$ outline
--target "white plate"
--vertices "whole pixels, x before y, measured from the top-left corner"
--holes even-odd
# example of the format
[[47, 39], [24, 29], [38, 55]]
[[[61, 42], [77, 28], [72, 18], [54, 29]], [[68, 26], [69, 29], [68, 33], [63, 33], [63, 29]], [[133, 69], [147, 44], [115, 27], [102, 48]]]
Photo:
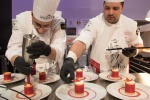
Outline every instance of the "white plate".
[[117, 83], [113, 83], [109, 85], [108, 85], [106, 89], [107, 89], [108, 93], [120, 99], [128, 100], [132, 100], [130, 99], [135, 100], [150, 100], [150, 87], [148, 86], [137, 83], [135, 83], [135, 93], [133, 94], [126, 94], [124, 88], [125, 90], [124, 86], [124, 82], [115, 82]]
[[125, 78], [132, 79], [134, 80], [135, 78], [135, 76], [129, 73], [119, 73], [119, 77], [116, 79], [111, 77], [111, 72], [102, 72], [104, 73], [100, 73], [99, 76], [101, 78], [105, 80], [116, 82], [119, 81], [123, 81], [127, 79]]
[[[0, 86], [2, 86], [2, 87], [0, 87], [0, 95], [2, 95], [0, 96], [0, 100], [6, 100], [6, 99], [11, 100], [11, 98], [9, 98], [10, 97], [10, 93], [8, 94], [9, 90], [5, 88], [2, 88], [2, 87], [6, 87], [5, 85], [0, 85]], [[4, 97], [3, 99], [2, 97]], [[4, 99], [5, 97], [6, 99]], [[3, 96], [1, 97], [1, 96]]]
[[104, 88], [101, 86], [96, 84], [90, 83], [86, 83], [85, 81], [84, 86], [84, 94], [82, 95], [75, 94], [74, 89], [74, 85], [73, 83], [69, 84], [65, 84], [61, 86], [56, 89], [55, 93], [57, 97], [63, 100], [99, 100], [106, 96], [106, 92], [105, 88]]
[[[33, 82], [46, 84], [58, 81], [60, 78], [60, 76], [56, 74], [52, 74], [52, 75], [46, 77], [46, 80], [42, 82], [39, 81], [39, 75], [35, 75], [31, 76], [30, 80], [32, 84], [32, 82]], [[26, 82], [26, 79], [25, 80]]]
[[[1, 96], [8, 99], [9, 100], [14, 100], [10, 97], [11, 91], [9, 90], [7, 90], [1, 94]], [[0, 98], [0, 100], [7, 100], [5, 99], [4, 99]]]
[[12, 77], [12, 81], [8, 82], [4, 82], [4, 76], [2, 75], [0, 75], [0, 84], [7, 84], [16, 82], [24, 79], [25, 77], [25, 75], [18, 73], [12, 73], [11, 76]]
[[[40, 100], [40, 99], [44, 98], [49, 95], [52, 91], [51, 87], [43, 84], [36, 84], [34, 88], [35, 92], [36, 93], [32, 96], [30, 98], [34, 100]], [[11, 95], [10, 96], [12, 100], [27, 100], [29, 99], [25, 99], [27, 98], [23, 96], [22, 95], [17, 93], [13, 91], [11, 91]], [[20, 85], [20, 86], [13, 87], [12, 89], [14, 89], [24, 94], [24, 85]]]
[[94, 73], [90, 72], [87, 72], [83, 71], [83, 78], [81, 78], [85, 81], [92, 81], [97, 79], [98, 77], [98, 75]]
[[5, 85], [0, 85], [1, 86], [0, 89], [0, 94], [1, 94], [7, 90], [5, 88], [1, 88], [4, 87], [7, 87]]

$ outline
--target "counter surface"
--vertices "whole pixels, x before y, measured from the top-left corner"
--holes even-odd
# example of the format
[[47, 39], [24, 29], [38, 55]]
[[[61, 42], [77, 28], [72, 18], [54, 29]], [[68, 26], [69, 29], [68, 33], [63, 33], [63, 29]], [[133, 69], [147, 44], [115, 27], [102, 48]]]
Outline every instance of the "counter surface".
[[[41, 100], [60, 100], [55, 94], [56, 89], [63, 84], [65, 83], [60, 79], [59, 81], [52, 83], [46, 85], [50, 86], [52, 89], [52, 90], [51, 94], [47, 97]], [[135, 82], [140, 83], [145, 85], [150, 86], [150, 74], [146, 73], [131, 73], [136, 77]], [[96, 80], [89, 83], [93, 83], [103, 86], [106, 90], [106, 87], [110, 84], [114, 82], [112, 82], [101, 79], [100, 78], [100, 77]], [[119, 99], [114, 97], [107, 92], [106, 96], [101, 100], [119, 100]], [[5, 85], [9, 87], [9, 88], [13, 88], [12, 87], [24, 84], [24, 81], [20, 81], [15, 83]]]

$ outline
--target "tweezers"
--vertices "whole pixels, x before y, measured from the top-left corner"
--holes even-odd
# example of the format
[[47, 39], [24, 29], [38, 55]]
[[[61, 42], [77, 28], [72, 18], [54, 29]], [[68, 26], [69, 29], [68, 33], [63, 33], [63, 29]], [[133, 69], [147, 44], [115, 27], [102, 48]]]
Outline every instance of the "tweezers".
[[[150, 47], [137, 47], [133, 48], [127, 48], [130, 49], [136, 49], [134, 48], [139, 49], [150, 49]], [[110, 49], [106, 49], [107, 51], [114, 50], [122, 50], [124, 48], [114, 48]]]

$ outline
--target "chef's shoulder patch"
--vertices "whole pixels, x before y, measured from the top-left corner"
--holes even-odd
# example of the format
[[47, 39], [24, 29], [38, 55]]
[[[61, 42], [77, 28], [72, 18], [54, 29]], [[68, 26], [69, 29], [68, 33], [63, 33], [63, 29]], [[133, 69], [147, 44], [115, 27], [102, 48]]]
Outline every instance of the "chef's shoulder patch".
[[92, 27], [92, 23], [89, 21], [85, 27], [84, 30], [89, 31], [91, 31]]
[[66, 25], [65, 22], [61, 22], [60, 25], [61, 29], [64, 30], [66, 29]]
[[17, 20], [14, 20], [13, 23], [12, 28], [13, 26], [13, 30], [18, 30], [17, 24]]
[[138, 28], [136, 31], [136, 35], [140, 35], [140, 30]]

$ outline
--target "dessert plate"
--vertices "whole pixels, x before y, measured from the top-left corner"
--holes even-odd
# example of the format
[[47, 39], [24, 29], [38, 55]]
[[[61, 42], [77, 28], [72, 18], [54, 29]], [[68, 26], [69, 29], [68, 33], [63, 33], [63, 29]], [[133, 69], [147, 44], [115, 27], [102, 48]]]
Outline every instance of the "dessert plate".
[[2, 88], [3, 87], [7, 87], [4, 85], [0, 85], [1, 86], [3, 86], [1, 87], [0, 88], [0, 94], [1, 94], [7, 90], [8, 89]]
[[[30, 77], [31, 84], [33, 82], [46, 84], [58, 81], [60, 78], [60, 76], [56, 74], [51, 74], [51, 75], [46, 77], [46, 80], [41, 82], [40, 80], [39, 82], [39, 76], [38, 75], [34, 75]], [[26, 82], [26, 79], [25, 80]]]
[[96, 84], [90, 83], [86, 83], [85, 81], [84, 86], [84, 93], [82, 94], [77, 94], [73, 91], [75, 91], [74, 88], [74, 83], [61, 85], [61, 86], [56, 89], [55, 93], [58, 98], [64, 100], [99, 100], [106, 96], [106, 92], [105, 88], [104, 88], [101, 86]]
[[115, 82], [117, 83], [113, 83], [107, 86], [106, 90], [109, 91], [107, 92], [117, 98], [127, 100], [150, 100], [150, 87], [142, 84], [136, 83], [135, 84], [135, 93], [131, 94], [129, 94], [125, 93], [125, 91], [124, 82]]
[[[43, 98], [44, 98], [49, 95], [52, 91], [51, 87], [43, 84], [36, 84], [34, 88], [35, 92], [34, 94], [29, 97], [33, 100], [39, 100]], [[7, 93], [10, 93], [10, 97], [8, 97], [12, 99], [10, 100], [28, 100], [28, 99], [20, 94], [13, 91]], [[24, 85], [20, 85], [20, 86], [13, 87], [12, 89], [16, 90], [24, 94]]]
[[99, 76], [101, 78], [108, 81], [114, 81], [112, 82], [123, 81], [127, 79], [125, 78], [132, 79], [134, 80], [135, 78], [135, 76], [129, 73], [119, 73], [119, 77], [117, 78], [112, 78], [111, 73], [112, 72], [102, 72], [104, 73], [100, 73]]
[[83, 76], [82, 80], [87, 81], [92, 81], [97, 79], [98, 77], [98, 75], [94, 73], [90, 72], [87, 72], [83, 71]]
[[18, 73], [12, 73], [11, 75], [12, 81], [6, 82], [5, 82], [3, 77], [5, 76], [1, 75], [0, 76], [0, 84], [7, 84], [16, 82], [24, 79], [25, 77], [25, 75]]
[[0, 86], [0, 100], [10, 100], [12, 99], [8, 97], [10, 97], [10, 93], [8, 92], [11, 91], [5, 88], [2, 88], [2, 87], [7, 87], [4, 85], [0, 85], [1, 86], [2, 86], [1, 88]]

